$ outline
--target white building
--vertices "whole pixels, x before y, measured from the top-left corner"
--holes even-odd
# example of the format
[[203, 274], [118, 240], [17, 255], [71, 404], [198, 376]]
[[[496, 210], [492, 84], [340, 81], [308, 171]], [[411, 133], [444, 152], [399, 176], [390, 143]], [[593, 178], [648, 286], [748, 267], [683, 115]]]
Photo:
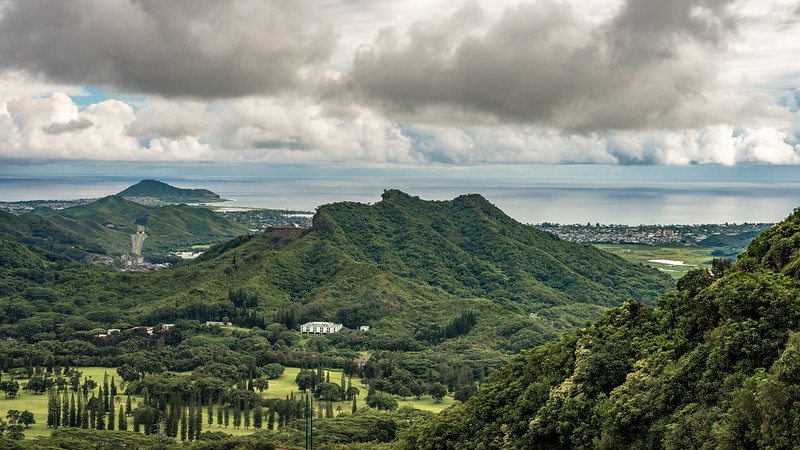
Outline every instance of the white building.
[[341, 330], [343, 326], [342, 324], [335, 324], [331, 322], [309, 322], [301, 325], [301, 333], [312, 334], [326, 334], [335, 333]]

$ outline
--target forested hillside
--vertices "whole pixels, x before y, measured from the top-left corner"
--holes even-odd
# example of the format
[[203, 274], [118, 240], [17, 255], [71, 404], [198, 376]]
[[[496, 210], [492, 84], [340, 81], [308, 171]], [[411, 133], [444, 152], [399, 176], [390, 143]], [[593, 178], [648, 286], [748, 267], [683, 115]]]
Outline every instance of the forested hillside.
[[[265, 329], [272, 324], [294, 331], [299, 323], [316, 320], [338, 321], [353, 331], [362, 325], [371, 326], [368, 333], [344, 333], [330, 338], [329, 346], [352, 350], [420, 352], [429, 369], [442, 360], [463, 360], [469, 372], [464, 379], [477, 379], [503, 364], [510, 354], [554, 339], [562, 332], [600, 315], [603, 311], [632, 297], [650, 305], [671, 282], [654, 269], [632, 264], [588, 246], [565, 242], [547, 233], [515, 222], [480, 196], [472, 195], [445, 202], [424, 201], [397, 191], [387, 191], [382, 201], [373, 205], [341, 203], [320, 207], [311, 230], [299, 237], [286, 239], [265, 234], [243, 236], [214, 247], [199, 259], [153, 273], [123, 273], [101, 270], [42, 256], [32, 269], [7, 269], [2, 275], [6, 281], [0, 303], [0, 335], [31, 343], [68, 337], [51, 330], [70, 329], [75, 332], [192, 320], [201, 322], [228, 319], [241, 327]], [[157, 232], [154, 216], [179, 209], [165, 207], [153, 212], [114, 196], [102, 200], [107, 217], [110, 224], [133, 220], [141, 211]], [[63, 214], [64, 220], [79, 220], [84, 207]], [[17, 254], [20, 242], [9, 240], [7, 254]], [[55, 322], [70, 324], [52, 327]]]
[[[28, 214], [17, 216], [16, 222], [24, 225], [11, 225], [6, 228], [11, 231], [38, 226], [43, 229], [50, 230], [47, 234], [61, 233], [71, 237], [78, 242], [92, 242], [97, 253], [108, 252], [116, 256], [131, 250], [130, 235], [136, 232], [136, 225], [145, 225], [148, 238], [145, 244], [144, 255], [162, 255], [181, 249], [187, 249], [193, 245], [218, 243], [249, 232], [247, 228], [206, 209], [184, 205], [146, 206], [127, 200], [120, 196], [109, 196], [87, 204], [58, 210], [43, 208], [34, 209], [34, 215]], [[33, 245], [43, 245], [38, 242], [27, 240]]]
[[88, 252], [101, 253], [107, 253], [106, 249], [99, 243], [70, 229], [57, 224], [44, 217], [29, 213], [18, 215], [0, 211], [0, 233], [17, 239], [29, 246], [42, 249], [52, 253], [60, 254], [78, 260], [82, 259]]
[[714, 277], [702, 268], [689, 273], [678, 282], [678, 289], [659, 299], [656, 309], [633, 300], [605, 314], [601, 319], [554, 342], [523, 353], [486, 382], [471, 400], [413, 428], [406, 438], [406, 448], [434, 449], [511, 448], [548, 449], [604, 448], [609, 449], [796, 448], [800, 438], [800, 297], [800, 208], [781, 223], [756, 238], [734, 266]]

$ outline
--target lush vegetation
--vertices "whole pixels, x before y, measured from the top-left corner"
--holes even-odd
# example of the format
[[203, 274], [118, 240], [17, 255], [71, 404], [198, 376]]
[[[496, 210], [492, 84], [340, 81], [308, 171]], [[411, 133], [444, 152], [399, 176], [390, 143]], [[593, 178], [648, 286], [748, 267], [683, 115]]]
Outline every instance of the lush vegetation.
[[[320, 207], [309, 232], [286, 238], [267, 234], [243, 235], [210, 248], [203, 256], [165, 270], [146, 273], [117, 272], [80, 263], [0, 233], [0, 353], [3, 372], [23, 369], [36, 376], [36, 368], [90, 366], [112, 367], [127, 384], [125, 392], [142, 397], [141, 430], [159, 436], [151, 421], [157, 417], [170, 422], [164, 439], [173, 439], [185, 410], [188, 440], [189, 409], [212, 404], [217, 418], [219, 405], [246, 410], [280, 408], [257, 401], [252, 395], [277, 366], [302, 368], [295, 382], [323, 402], [357, 412], [323, 419], [318, 428], [330, 432], [329, 445], [393, 436], [427, 415], [404, 407], [405, 401], [428, 398], [435, 405], [468, 400], [478, 385], [521, 350], [543, 344], [632, 297], [650, 306], [672, 283], [667, 276], [589, 246], [565, 242], [555, 236], [515, 222], [480, 196], [468, 195], [446, 202], [430, 202], [391, 190], [375, 205], [340, 203]], [[159, 231], [155, 217], [169, 213], [163, 227], [182, 222], [173, 215], [183, 207], [148, 208], [110, 196], [96, 204], [49, 215], [52, 224], [78, 222], [91, 215], [106, 224], [141, 223], [139, 213], [146, 213], [148, 230]], [[343, 323], [347, 329], [333, 335], [305, 336], [296, 331], [299, 324], [319, 319]], [[287, 420], [280, 442], [296, 443], [302, 432], [295, 414], [283, 413]], [[319, 374], [330, 369], [342, 374], [342, 380], [320, 380]], [[356, 393], [344, 377], [364, 380], [361, 391]], [[205, 321], [234, 322], [233, 329], [205, 325]], [[194, 443], [204, 440], [194, 427]], [[110, 413], [110, 409], [94, 409], [96, 415]], [[355, 331], [367, 324], [369, 331]]]
[[[238, 326], [263, 328], [278, 321], [291, 328], [308, 320], [338, 321], [353, 331], [363, 324], [372, 327], [367, 333], [344, 333], [324, 339], [332, 346], [356, 351], [373, 350], [430, 352], [433, 366], [439, 363], [437, 354], [453, 354], [459, 360], [467, 347], [486, 367], [473, 367], [476, 376], [503, 363], [503, 354], [538, 345], [632, 297], [650, 305], [671, 282], [653, 269], [627, 264], [622, 259], [588, 246], [564, 242], [553, 236], [513, 221], [479, 196], [463, 196], [451, 202], [426, 202], [392, 190], [376, 205], [335, 204], [320, 208], [313, 229], [300, 238], [284, 240], [265, 235], [243, 236], [212, 248], [196, 261], [153, 273], [120, 273], [93, 269], [35, 251], [10, 238], [3, 239], [2, 254], [9, 254], [0, 306], [0, 334], [30, 343], [90, 336], [101, 330], [189, 320], [206, 321], [233, 320]], [[464, 311], [472, 311], [467, 321], [455, 322]], [[125, 204], [121, 198], [107, 198], [107, 204]], [[290, 323], [279, 320], [288, 311], [293, 319]], [[240, 296], [250, 296], [246, 303], [239, 302]]]
[[131, 251], [131, 235], [137, 231], [136, 225], [145, 225], [147, 234], [144, 255], [163, 255], [172, 251], [189, 249], [192, 245], [218, 243], [249, 232], [246, 227], [231, 221], [205, 208], [193, 207], [184, 204], [161, 206], [146, 206], [127, 200], [120, 196], [109, 196], [88, 204], [57, 210], [36, 209], [34, 213], [46, 217], [56, 228], [68, 230], [99, 245], [114, 256]]
[[733, 266], [726, 260], [715, 260], [712, 273], [705, 269], [690, 271], [678, 283], [678, 289], [660, 298], [656, 309], [631, 300], [592, 324], [551, 343], [523, 353], [503, 369], [493, 374], [471, 399], [412, 429], [405, 440], [406, 448], [529, 448], [533, 449], [624, 448], [636, 449], [737, 448], [794, 449], [800, 440], [800, 417], [800, 270], [800, 209], [784, 221], [756, 238]]

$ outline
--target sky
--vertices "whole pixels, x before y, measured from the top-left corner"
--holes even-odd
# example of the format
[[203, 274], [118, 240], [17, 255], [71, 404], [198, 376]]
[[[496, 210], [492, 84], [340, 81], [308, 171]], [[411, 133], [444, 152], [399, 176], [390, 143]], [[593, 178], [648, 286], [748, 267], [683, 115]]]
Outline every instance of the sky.
[[800, 0], [546, 0], [514, 1], [256, 0], [0, 0], [0, 163], [6, 171], [63, 163], [90, 171], [99, 164], [230, 165], [390, 168], [465, 168], [535, 164], [656, 165], [800, 165]]

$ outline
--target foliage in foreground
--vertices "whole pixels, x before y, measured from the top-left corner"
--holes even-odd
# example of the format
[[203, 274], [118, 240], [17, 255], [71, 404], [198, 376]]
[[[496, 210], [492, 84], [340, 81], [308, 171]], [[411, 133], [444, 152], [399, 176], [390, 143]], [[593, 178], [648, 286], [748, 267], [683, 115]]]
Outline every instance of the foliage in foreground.
[[795, 448], [800, 440], [800, 314], [800, 209], [788, 218], [753, 241], [736, 265], [713, 274], [701, 269], [689, 273], [678, 282], [678, 290], [663, 296], [656, 309], [632, 301], [605, 314], [599, 321], [557, 341], [526, 352], [489, 378], [471, 400], [413, 428], [404, 443], [407, 449], [527, 448], [532, 449], [606, 449]]

